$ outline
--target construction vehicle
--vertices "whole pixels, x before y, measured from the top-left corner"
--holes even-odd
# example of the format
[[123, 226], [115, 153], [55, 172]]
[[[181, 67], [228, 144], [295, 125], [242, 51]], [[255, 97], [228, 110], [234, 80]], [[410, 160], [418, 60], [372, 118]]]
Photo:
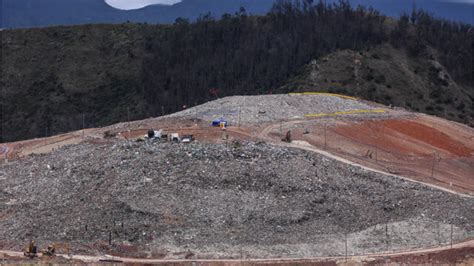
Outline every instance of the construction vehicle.
[[55, 245], [49, 245], [47, 248], [47, 249], [42, 250], [43, 257], [44, 256], [54, 256], [55, 254]]
[[24, 253], [24, 256], [29, 258], [33, 258], [37, 257], [37, 247], [34, 240], [31, 240], [31, 241], [27, 247]]

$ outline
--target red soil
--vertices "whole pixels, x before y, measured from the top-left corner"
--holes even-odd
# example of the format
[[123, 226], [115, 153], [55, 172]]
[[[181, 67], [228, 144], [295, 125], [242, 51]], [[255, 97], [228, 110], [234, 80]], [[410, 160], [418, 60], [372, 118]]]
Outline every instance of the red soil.
[[399, 154], [428, 155], [432, 155], [435, 150], [456, 156], [465, 157], [469, 157], [474, 151], [472, 148], [467, 147], [462, 143], [453, 139], [448, 135], [436, 129], [414, 121], [404, 120], [384, 120], [380, 121], [369, 121], [357, 124], [350, 124], [338, 127], [333, 130], [343, 136], [371, 146], [377, 147]]
[[[418, 116], [414, 118], [405, 120], [397, 119], [356, 122], [348, 120], [342, 121], [332, 121], [326, 130], [327, 146], [324, 145], [324, 127], [320, 123], [315, 125], [310, 120], [303, 123], [310, 130], [310, 134], [304, 134], [302, 129], [292, 131], [294, 138], [304, 140], [315, 146], [360, 164], [420, 181], [437, 185], [461, 192], [474, 193], [474, 130], [466, 126], [451, 122], [426, 116]], [[271, 137], [276, 139], [276, 132], [272, 131]]]
[[447, 135], [440, 131], [434, 128], [415, 122], [411, 121], [395, 120], [391, 120], [387, 121], [382, 122], [384, 126], [391, 129], [399, 132], [405, 135], [415, 139], [429, 144], [433, 146], [446, 151], [452, 154], [465, 157], [470, 156], [473, 150], [468, 148], [461, 143], [452, 139]]

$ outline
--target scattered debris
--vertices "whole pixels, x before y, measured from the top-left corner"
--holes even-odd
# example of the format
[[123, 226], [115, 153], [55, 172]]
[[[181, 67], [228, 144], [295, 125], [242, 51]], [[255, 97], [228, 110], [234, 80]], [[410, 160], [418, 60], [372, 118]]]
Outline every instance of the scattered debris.
[[[226, 128], [229, 124], [254, 123], [274, 122], [281, 120], [287, 120], [295, 118], [303, 118], [306, 114], [329, 113], [341, 112], [355, 110], [368, 110], [380, 108], [371, 106], [363, 102], [352, 99], [346, 99], [335, 96], [325, 95], [276, 95], [244, 96], [237, 96], [227, 97], [206, 103], [197, 107], [190, 108], [165, 117], [186, 117], [192, 119], [199, 119], [207, 121], [212, 121], [211, 125], [216, 127], [220, 126], [221, 121], [226, 122]], [[391, 114], [387, 112], [385, 113], [379, 113], [355, 114], [359, 116], [370, 117], [387, 117]], [[217, 120], [216, 117], [222, 117]]]
[[103, 133], [105, 134], [103, 134], [105, 139], [109, 139], [114, 138], [118, 135], [117, 134], [112, 132], [109, 130], [108, 130]]

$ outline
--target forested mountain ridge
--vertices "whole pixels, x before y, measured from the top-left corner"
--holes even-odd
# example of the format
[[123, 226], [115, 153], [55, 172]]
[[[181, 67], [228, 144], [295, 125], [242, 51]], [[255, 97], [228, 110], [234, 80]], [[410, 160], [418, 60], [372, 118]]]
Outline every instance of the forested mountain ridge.
[[[2, 0], [0, 7], [0, 28], [21, 28], [40, 27], [60, 25], [74, 25], [104, 23], [124, 23], [128, 21], [136, 23], [173, 23], [179, 16], [193, 21], [201, 15], [209, 12], [218, 17], [225, 13], [233, 13], [241, 7], [245, 8], [247, 12], [257, 15], [266, 14], [276, 0], [183, 0], [173, 5], [152, 5], [136, 10], [120, 10], [108, 5], [104, 0]], [[353, 6], [371, 6], [388, 16], [397, 17], [403, 12], [411, 11], [413, 5], [425, 10], [436, 17], [474, 24], [474, 5], [460, 1], [430, 0], [349, 0]], [[325, 0], [329, 4], [336, 3], [340, 0]]]
[[0, 6], [1, 28], [26, 28], [65, 25], [75, 25], [105, 23], [123, 23], [127, 22], [156, 24], [159, 23], [172, 23], [179, 17], [194, 20], [202, 14], [213, 13], [216, 17], [226, 13], [233, 13], [243, 7], [249, 12], [253, 14], [262, 14], [267, 13], [275, 0], [185, 0], [173, 5], [152, 5], [136, 10], [120, 10], [112, 7], [103, 0], [3, 0]]
[[[174, 25], [160, 26], [137, 24], [95, 25], [2, 31], [2, 74], [0, 82], [2, 89], [2, 138], [3, 142], [49, 135], [81, 128], [83, 116], [86, 127], [101, 126], [129, 119], [139, 119], [172, 112], [225, 95], [280, 93], [316, 88], [300, 86], [308, 82], [306, 74], [314, 60], [325, 69], [332, 69], [319, 61], [332, 54], [339, 58], [338, 51], [355, 51], [362, 54], [362, 75], [354, 78], [350, 70], [344, 76], [327, 73], [325, 78], [310, 80], [322, 90], [345, 89], [344, 93], [427, 112], [472, 125], [474, 76], [472, 61], [474, 39], [472, 26], [435, 19], [421, 10], [404, 16], [397, 21], [386, 18], [373, 9], [353, 8], [346, 2], [333, 6], [302, 1], [298, 4], [281, 1], [266, 16], [250, 16], [243, 10], [234, 15], [224, 15], [218, 22], [209, 15], [200, 17], [195, 24], [179, 18]], [[406, 84], [391, 82], [410, 77], [424, 89], [418, 93], [406, 94]], [[396, 64], [404, 69], [382, 79], [375, 60], [383, 64], [382, 69]], [[339, 87], [319, 86], [322, 82], [343, 84]], [[356, 91], [351, 79], [362, 81]], [[371, 59], [364, 58], [368, 53]]]

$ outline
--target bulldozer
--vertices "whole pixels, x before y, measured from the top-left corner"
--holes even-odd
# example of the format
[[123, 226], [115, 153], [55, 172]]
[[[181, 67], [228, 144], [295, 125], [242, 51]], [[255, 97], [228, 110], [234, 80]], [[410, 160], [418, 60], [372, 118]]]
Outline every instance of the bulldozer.
[[37, 257], [37, 247], [34, 240], [31, 240], [31, 241], [24, 252], [24, 256], [29, 258], [33, 258]]

